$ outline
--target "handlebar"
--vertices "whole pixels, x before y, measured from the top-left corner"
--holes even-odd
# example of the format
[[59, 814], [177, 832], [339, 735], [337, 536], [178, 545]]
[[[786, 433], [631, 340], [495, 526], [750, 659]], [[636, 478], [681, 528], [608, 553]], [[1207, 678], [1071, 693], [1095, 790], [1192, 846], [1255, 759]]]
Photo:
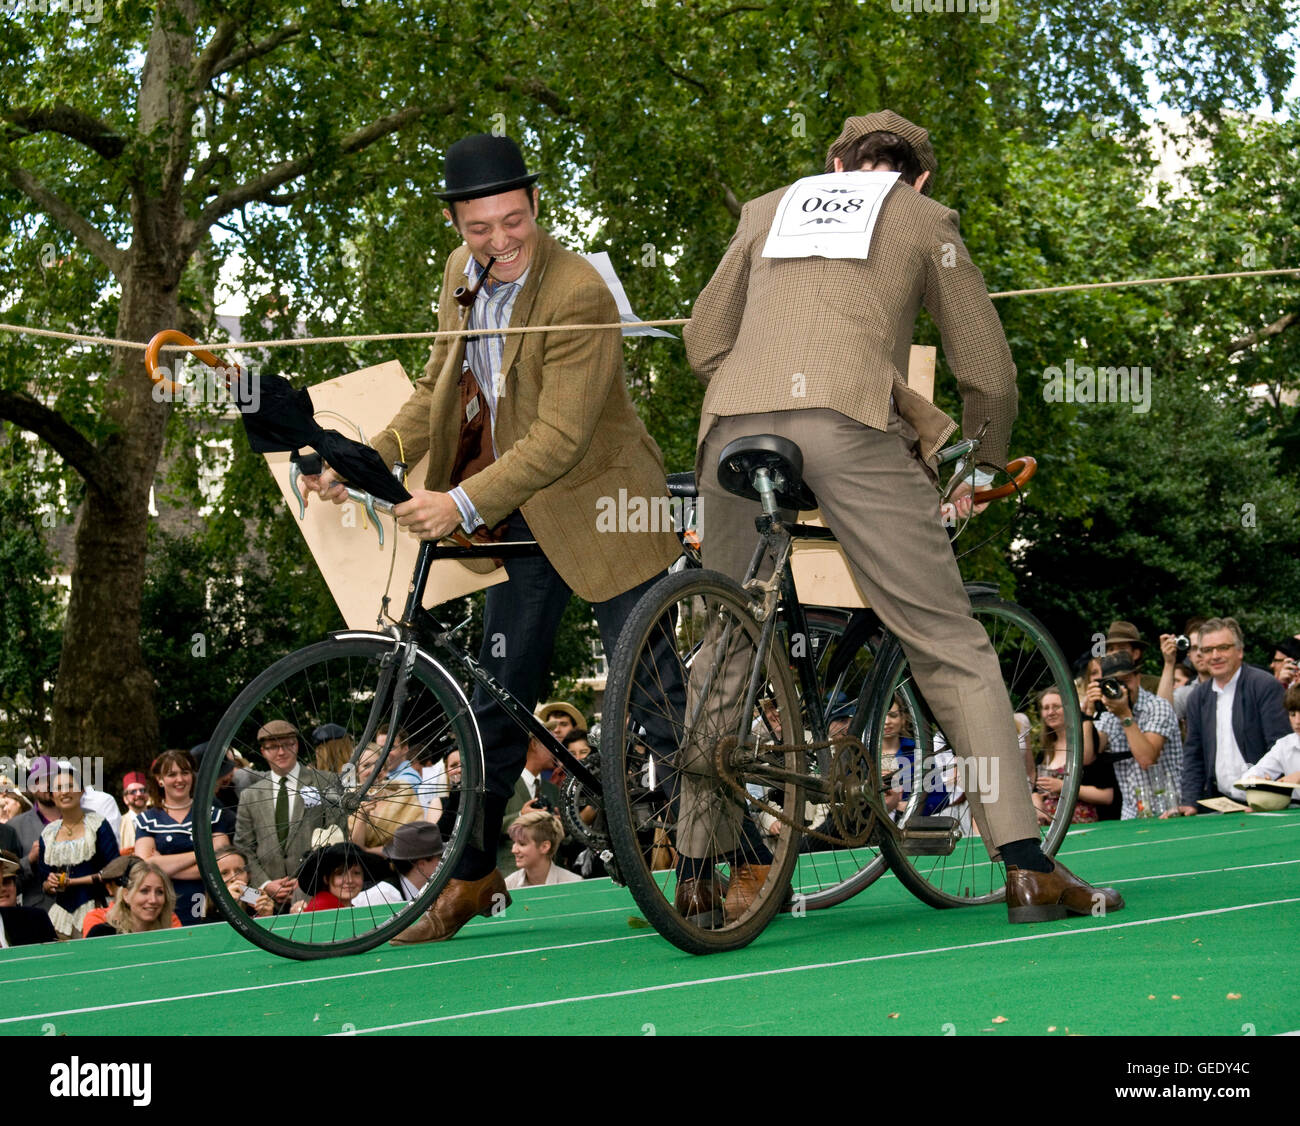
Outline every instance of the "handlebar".
[[972, 504], [981, 505], [1009, 495], [1017, 491], [1036, 473], [1037, 465], [1036, 459], [1031, 456], [1025, 456], [1012, 461], [1005, 467], [1012, 480], [1006, 484], [987, 490], [975, 490], [972, 495]]

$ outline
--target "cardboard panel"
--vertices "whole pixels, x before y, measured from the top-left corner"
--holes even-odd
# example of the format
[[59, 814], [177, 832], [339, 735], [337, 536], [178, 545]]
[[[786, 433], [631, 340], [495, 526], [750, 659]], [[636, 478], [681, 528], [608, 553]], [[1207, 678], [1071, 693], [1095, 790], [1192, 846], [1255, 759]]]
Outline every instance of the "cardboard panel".
[[[386, 587], [391, 598], [390, 614], [401, 614], [417, 552], [418, 538], [397, 527], [392, 517], [378, 516], [384, 527], [384, 546], [380, 548], [376, 531], [362, 506], [351, 502], [337, 506], [310, 495], [304, 521], [298, 521], [298, 506], [290, 488], [289, 453], [266, 454], [267, 463], [349, 628], [374, 630]], [[332, 411], [360, 427], [367, 440], [385, 426], [411, 394], [412, 385], [400, 364], [394, 360], [311, 386], [310, 393], [320, 424], [356, 438], [354, 427], [320, 412]], [[451, 559], [433, 565], [423, 605], [430, 607], [506, 580], [504, 567], [482, 576]], [[427, 457], [408, 471], [408, 487], [423, 484]]]
[[[853, 577], [841, 547], [814, 541], [795, 541], [792, 550], [791, 564], [800, 600], [807, 604], [851, 608], [864, 608], [870, 604]], [[937, 351], [935, 347], [912, 345], [909, 358], [908, 385], [933, 402], [933, 396]], [[800, 513], [800, 521], [824, 527], [819, 512]]]

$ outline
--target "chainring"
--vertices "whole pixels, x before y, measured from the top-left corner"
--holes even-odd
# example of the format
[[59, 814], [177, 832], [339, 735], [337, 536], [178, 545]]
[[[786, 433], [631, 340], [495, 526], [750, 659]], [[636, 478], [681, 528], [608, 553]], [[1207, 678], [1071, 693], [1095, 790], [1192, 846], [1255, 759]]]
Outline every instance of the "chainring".
[[805, 835], [842, 848], [862, 847], [870, 841], [876, 828], [878, 800], [872, 798], [880, 791], [878, 771], [863, 743], [853, 736], [842, 735], [827, 741], [806, 744], [764, 745], [760, 748], [762, 754], [782, 754], [799, 751], [805, 754], [830, 749], [834, 752], [826, 782], [831, 794], [832, 821], [842, 834], [835, 836], [819, 831], [793, 819], [783, 810], [753, 796], [735, 776], [735, 768], [744, 765], [739, 753], [752, 754], [753, 748], [741, 747], [735, 735], [719, 740], [714, 753], [714, 764], [720, 778], [748, 804], [763, 810], [781, 823]]

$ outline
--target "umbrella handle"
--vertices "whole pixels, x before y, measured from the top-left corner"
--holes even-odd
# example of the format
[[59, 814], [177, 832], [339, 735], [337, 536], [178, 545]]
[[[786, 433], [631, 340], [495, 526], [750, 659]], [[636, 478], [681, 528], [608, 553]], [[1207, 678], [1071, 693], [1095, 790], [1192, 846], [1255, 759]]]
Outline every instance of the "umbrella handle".
[[238, 365], [226, 365], [213, 353], [198, 346], [196, 341], [176, 329], [165, 329], [155, 334], [148, 343], [145, 355], [146, 369], [151, 380], [164, 391], [167, 397], [173, 398], [182, 394], [182, 388], [168, 377], [159, 374], [159, 354], [162, 347], [168, 344], [179, 344], [191, 351], [201, 360], [216, 369], [226, 371], [226, 385], [228, 390], [230, 381], [230, 371], [238, 374], [240, 370]]
[[[377, 532], [380, 548], [384, 543], [384, 532], [382, 524], [377, 517], [377, 512], [383, 512], [389, 515], [393, 515], [393, 505], [375, 497], [371, 493], [345, 485], [346, 492], [349, 498], [363, 506]], [[305, 503], [299, 485], [299, 479], [303, 474], [299, 462], [293, 461], [290, 470], [290, 486], [299, 507], [299, 520], [305, 519]]]

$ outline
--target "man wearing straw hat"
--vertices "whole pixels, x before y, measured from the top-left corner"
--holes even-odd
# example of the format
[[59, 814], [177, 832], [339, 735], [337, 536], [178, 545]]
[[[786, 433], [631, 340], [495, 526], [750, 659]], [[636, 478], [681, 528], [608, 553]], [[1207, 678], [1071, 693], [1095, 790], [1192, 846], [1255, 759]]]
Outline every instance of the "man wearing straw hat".
[[[733, 439], [764, 433], [786, 437], [803, 449], [803, 474], [843, 548], [859, 585], [884, 623], [898, 636], [927, 701], [959, 751], [992, 760], [994, 787], [968, 796], [990, 852], [1007, 863], [1009, 921], [1024, 922], [1090, 913], [1099, 896], [1109, 912], [1124, 905], [1117, 891], [1092, 888], [1044, 855], [1019, 756], [1017, 732], [999, 666], [983, 627], [974, 618], [940, 517], [933, 458], [955, 427], [950, 419], [905, 383], [912, 329], [921, 304], [934, 316], [962, 394], [964, 432], [982, 435], [979, 462], [1004, 465], [1017, 406], [1015, 366], [982, 278], [961, 241], [956, 214], [927, 197], [938, 164], [926, 130], [888, 110], [849, 118], [826, 156], [825, 176], [779, 189], [747, 204], [722, 261], [696, 303], [683, 335], [689, 361], [707, 388], [700, 427], [698, 457], [705, 566], [741, 578], [753, 550], [756, 504], [736, 497], [718, 485], [718, 454]], [[742, 868], [732, 879], [726, 898], [752, 896], [767, 874]], [[693, 874], [702, 904], [717, 896], [713, 873], [703, 864]], [[954, 493], [969, 510], [969, 483]]]
[[[447, 260], [438, 309], [439, 330], [482, 330], [471, 337], [439, 338], [410, 399], [373, 444], [390, 465], [399, 459], [410, 465], [431, 454], [424, 485], [395, 510], [401, 525], [425, 539], [461, 531], [480, 538], [537, 539], [545, 557], [507, 561], [508, 582], [487, 589], [480, 663], [527, 708], [536, 705], [562, 614], [572, 592], [592, 603], [607, 653], [612, 652], [622, 626], [641, 595], [681, 553], [673, 529], [597, 519], [622, 497], [649, 502], [667, 495], [662, 456], [637, 415], [624, 382], [621, 333], [617, 328], [506, 335], [495, 330], [525, 326], [612, 324], [620, 321], [614, 297], [593, 267], [537, 225], [538, 193], [518, 145], [508, 137], [477, 134], [450, 145], [445, 160], [444, 215], [465, 241]], [[473, 702], [484, 745], [487, 789], [482, 842], [474, 839], [433, 910], [399, 938], [405, 942], [449, 939], [472, 917], [509, 902], [494, 851], [507, 803], [525, 761], [527, 736], [478, 689]], [[307, 486], [340, 503], [346, 496], [329, 470]]]

